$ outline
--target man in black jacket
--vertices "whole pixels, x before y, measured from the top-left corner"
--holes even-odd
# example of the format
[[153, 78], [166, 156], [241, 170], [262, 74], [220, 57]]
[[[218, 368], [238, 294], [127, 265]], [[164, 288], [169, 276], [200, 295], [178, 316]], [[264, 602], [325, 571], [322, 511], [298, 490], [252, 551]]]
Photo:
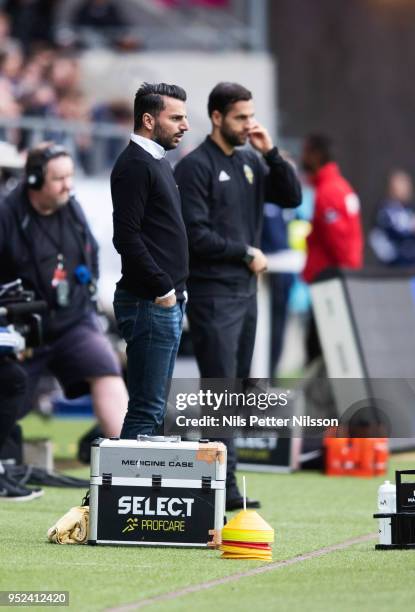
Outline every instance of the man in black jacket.
[[45, 344], [34, 350], [33, 355], [22, 363], [28, 376], [27, 395], [22, 414], [30, 410], [32, 395], [41, 375], [47, 370], [54, 374], [70, 398], [91, 392], [95, 413], [106, 436], [119, 436], [127, 404], [127, 395], [117, 358], [102, 330], [96, 314], [93, 294], [98, 275], [98, 247], [79, 204], [71, 195], [74, 167], [69, 153], [63, 148], [52, 143], [43, 143], [28, 152], [24, 181], [0, 204], [0, 282], [6, 283], [21, 278], [25, 289], [34, 291], [36, 298], [47, 301], [48, 311], [43, 317]]
[[[175, 175], [181, 194], [190, 250], [189, 302], [188, 315], [195, 353], [202, 378], [245, 379], [249, 377], [255, 338], [257, 312], [256, 299], [257, 275], [266, 269], [267, 259], [259, 248], [264, 201], [276, 203], [284, 207], [295, 207], [301, 203], [301, 188], [291, 166], [283, 160], [267, 132], [254, 118], [254, 107], [251, 93], [240, 85], [232, 83], [219, 83], [209, 95], [208, 110], [212, 125], [211, 133], [202, 144], [177, 165]], [[228, 449], [227, 509], [242, 508], [242, 499], [235, 478], [236, 455], [233, 439], [224, 440]], [[262, 157], [251, 149], [237, 149], [248, 142]], [[248, 499], [248, 507], [258, 507], [259, 503]]]
[[118, 283], [114, 298], [114, 310], [120, 330], [127, 344], [127, 373], [129, 396], [128, 410], [121, 434], [122, 438], [134, 438], [139, 434], [154, 434], [163, 422], [169, 381], [172, 375], [181, 334], [185, 300], [185, 283], [188, 273], [188, 248], [186, 232], [182, 217], [180, 195], [169, 163], [165, 158], [166, 151], [176, 148], [188, 127], [185, 104], [186, 92], [176, 85], [144, 83], [136, 93], [134, 108], [134, 132], [128, 145], [118, 158], [111, 175], [111, 186], [113, 203], [114, 245], [121, 256], [122, 277]]

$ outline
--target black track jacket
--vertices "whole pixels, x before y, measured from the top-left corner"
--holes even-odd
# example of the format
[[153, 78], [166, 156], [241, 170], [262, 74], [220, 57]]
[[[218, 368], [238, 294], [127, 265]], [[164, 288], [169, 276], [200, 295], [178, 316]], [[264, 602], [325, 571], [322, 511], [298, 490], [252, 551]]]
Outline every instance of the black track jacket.
[[208, 137], [201, 145], [179, 162], [175, 170], [175, 176], [181, 193], [183, 214], [188, 236], [190, 253], [190, 276], [188, 282], [190, 296], [238, 295], [243, 296], [252, 295], [256, 290], [256, 275], [252, 274], [243, 260], [248, 245], [258, 247], [260, 243], [264, 202], [274, 202], [284, 208], [292, 208], [301, 204], [301, 187], [293, 169], [280, 155], [276, 146], [264, 157], [266, 163], [251, 149], [236, 149], [232, 155], [227, 155]]

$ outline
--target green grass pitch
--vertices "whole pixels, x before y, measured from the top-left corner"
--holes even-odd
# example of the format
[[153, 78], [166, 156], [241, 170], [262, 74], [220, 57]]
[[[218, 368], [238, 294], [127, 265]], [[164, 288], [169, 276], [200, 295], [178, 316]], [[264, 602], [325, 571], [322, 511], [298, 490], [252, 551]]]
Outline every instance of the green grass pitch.
[[[0, 590], [66, 590], [70, 592], [70, 609], [85, 611], [117, 607], [260, 566], [261, 562], [222, 560], [218, 551], [181, 549], [63, 546], [48, 544], [46, 530], [72, 506], [80, 503], [84, 491], [77, 489], [60, 490], [48, 488], [42, 498], [26, 503], [0, 503]], [[259, 575], [251, 576], [206, 590], [147, 605], [145, 609], [152, 611], [209, 611], [213, 609], [302, 612], [343, 611], [388, 612], [413, 608], [415, 551], [374, 551], [375, 540]], [[328, 478], [316, 473], [303, 472], [290, 475], [262, 474], [247, 474], [248, 495], [260, 498], [263, 504], [261, 514], [275, 529], [274, 561], [286, 559], [358, 536], [377, 532], [377, 523], [371, 516], [376, 510], [376, 491], [383, 479]], [[73, 440], [90, 426], [88, 422], [56, 420], [46, 423], [32, 416], [23, 422], [26, 434], [52, 436], [56, 444], [56, 455], [63, 457], [73, 456]], [[415, 458], [397, 456], [391, 462], [390, 479], [395, 469], [415, 468]], [[86, 477], [88, 469], [70, 472]]]

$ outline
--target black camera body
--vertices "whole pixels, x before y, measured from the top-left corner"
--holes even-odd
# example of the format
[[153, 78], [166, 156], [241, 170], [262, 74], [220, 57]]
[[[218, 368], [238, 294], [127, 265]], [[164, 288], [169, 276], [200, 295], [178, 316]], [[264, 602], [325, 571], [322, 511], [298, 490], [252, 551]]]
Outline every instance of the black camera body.
[[36, 301], [34, 293], [31, 291], [24, 290], [21, 280], [19, 279], [8, 284], [0, 285], [0, 328], [2, 332], [0, 335], [0, 355], [12, 352], [18, 353], [28, 348], [34, 348], [42, 344], [42, 322], [41, 313], [47, 311], [47, 304], [43, 301]]

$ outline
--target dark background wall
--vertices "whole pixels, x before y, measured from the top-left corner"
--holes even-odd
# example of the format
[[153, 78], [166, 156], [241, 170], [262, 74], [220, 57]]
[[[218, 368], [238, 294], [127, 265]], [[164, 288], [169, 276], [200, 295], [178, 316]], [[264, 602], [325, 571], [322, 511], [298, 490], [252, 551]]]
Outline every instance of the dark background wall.
[[376, 204], [383, 193], [386, 175], [391, 168], [399, 166], [415, 175], [415, 5], [412, 0], [270, 0], [270, 20], [269, 45], [277, 61], [281, 136], [299, 138], [311, 131], [324, 131], [333, 137], [343, 173], [353, 183], [361, 198], [366, 229], [371, 224]]

